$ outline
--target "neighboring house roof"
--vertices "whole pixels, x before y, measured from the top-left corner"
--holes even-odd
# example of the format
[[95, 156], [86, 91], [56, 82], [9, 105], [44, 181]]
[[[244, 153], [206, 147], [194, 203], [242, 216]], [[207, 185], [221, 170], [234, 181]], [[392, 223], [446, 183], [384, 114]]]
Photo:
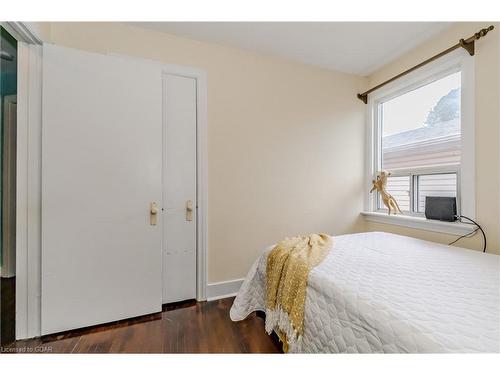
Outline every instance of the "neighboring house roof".
[[405, 145], [413, 144], [428, 141], [432, 139], [447, 137], [461, 134], [460, 121], [459, 117], [454, 119], [431, 125], [425, 125], [420, 128], [407, 131], [383, 137], [382, 143], [384, 149]]

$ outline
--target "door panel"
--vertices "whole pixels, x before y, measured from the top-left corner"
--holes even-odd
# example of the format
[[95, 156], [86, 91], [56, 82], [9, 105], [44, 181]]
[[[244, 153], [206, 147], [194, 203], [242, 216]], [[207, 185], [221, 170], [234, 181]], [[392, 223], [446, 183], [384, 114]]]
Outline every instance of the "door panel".
[[[167, 303], [195, 298], [196, 294], [196, 189], [196, 79], [172, 75], [164, 75], [163, 79], [164, 101], [164, 145], [164, 204], [163, 273], [163, 302]], [[186, 206], [188, 200], [192, 201], [193, 208], [191, 221], [187, 221]]]
[[155, 227], [150, 224], [150, 202], [156, 201], [161, 208], [162, 190], [162, 84], [160, 68], [151, 65], [116, 57], [90, 53], [51, 45], [43, 45], [42, 205], [42, 335], [161, 311], [162, 300], [161, 255], [162, 218]]

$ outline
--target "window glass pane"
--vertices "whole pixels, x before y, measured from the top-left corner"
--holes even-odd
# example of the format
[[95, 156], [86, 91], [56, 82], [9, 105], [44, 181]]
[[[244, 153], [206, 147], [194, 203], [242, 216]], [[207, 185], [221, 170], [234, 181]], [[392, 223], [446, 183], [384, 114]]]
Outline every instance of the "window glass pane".
[[460, 163], [460, 138], [461, 134], [460, 117], [460, 107], [461, 73], [457, 72], [397, 97], [381, 104], [382, 148], [382, 169], [393, 171], [400, 169], [409, 169], [423, 167], [451, 165]]
[[443, 174], [421, 175], [417, 177], [418, 191], [418, 212], [425, 212], [425, 196], [457, 197], [457, 176], [454, 172], [448, 174]]
[[[410, 176], [399, 176], [397, 177], [388, 177], [387, 185], [387, 189], [389, 193], [395, 198], [399, 206], [402, 211], [410, 211]], [[378, 209], [387, 209], [383, 203], [380, 194], [378, 194]]]

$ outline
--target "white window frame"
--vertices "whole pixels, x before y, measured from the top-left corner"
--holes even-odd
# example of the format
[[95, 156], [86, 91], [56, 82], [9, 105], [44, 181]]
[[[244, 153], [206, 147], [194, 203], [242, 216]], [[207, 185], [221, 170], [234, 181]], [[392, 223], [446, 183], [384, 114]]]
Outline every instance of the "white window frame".
[[[366, 151], [366, 172], [365, 191], [370, 192], [372, 181], [381, 167], [380, 117], [380, 104], [456, 72], [461, 72], [461, 166], [435, 169], [419, 168], [418, 174], [433, 173], [457, 173], [457, 205], [460, 213], [475, 220], [475, 157], [474, 146], [475, 142], [474, 105], [474, 57], [469, 55], [466, 51], [459, 49], [395, 81], [372, 93], [368, 97], [366, 118], [367, 124]], [[471, 231], [472, 225], [458, 222], [451, 223], [425, 219], [422, 215], [416, 214], [406, 215], [387, 215], [387, 211], [377, 210], [377, 195], [373, 193], [366, 193], [365, 197], [363, 214], [367, 220], [396, 225], [450, 234], [465, 234]], [[397, 171], [393, 176], [416, 174], [412, 169], [407, 171]]]

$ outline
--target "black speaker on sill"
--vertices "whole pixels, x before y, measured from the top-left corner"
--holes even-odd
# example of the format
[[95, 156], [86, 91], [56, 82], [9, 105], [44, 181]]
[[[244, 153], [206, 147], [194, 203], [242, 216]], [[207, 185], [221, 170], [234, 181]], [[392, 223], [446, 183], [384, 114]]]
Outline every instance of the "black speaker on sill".
[[456, 197], [426, 197], [425, 212], [425, 217], [428, 219], [438, 220], [452, 222], [457, 220], [456, 216], [457, 212]]

